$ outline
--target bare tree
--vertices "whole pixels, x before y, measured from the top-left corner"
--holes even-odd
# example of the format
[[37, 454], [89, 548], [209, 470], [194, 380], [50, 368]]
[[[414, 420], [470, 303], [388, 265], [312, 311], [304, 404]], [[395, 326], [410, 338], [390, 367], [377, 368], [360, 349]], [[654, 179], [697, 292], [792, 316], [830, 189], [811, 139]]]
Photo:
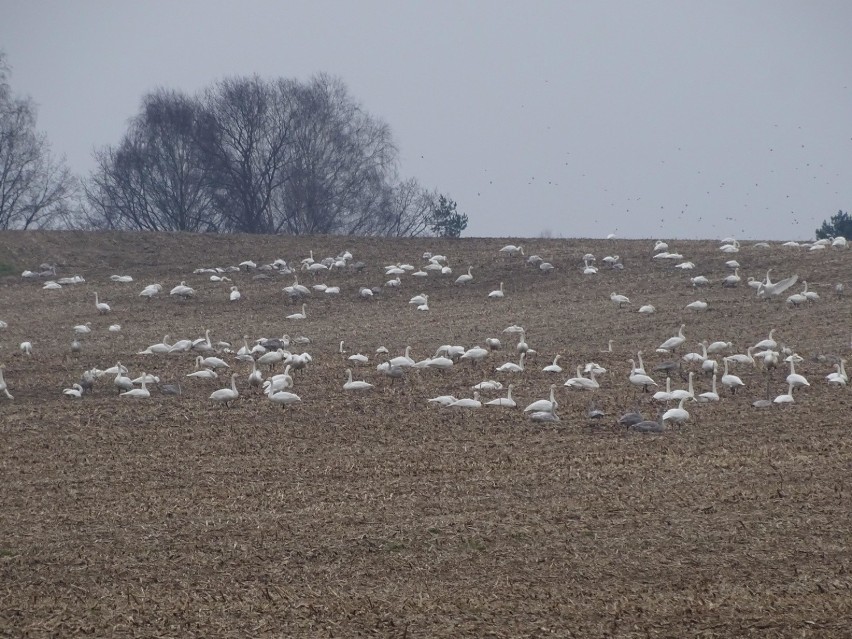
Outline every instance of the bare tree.
[[412, 178], [394, 185], [390, 190], [391, 196], [383, 213], [379, 218], [380, 224], [376, 234], [392, 237], [413, 237], [429, 234], [430, 217], [436, 201], [437, 195], [422, 188], [416, 179]]
[[93, 226], [110, 228], [300, 234], [416, 235], [426, 233], [435, 195], [422, 189], [414, 179], [399, 183], [397, 175], [397, 154], [388, 125], [369, 114], [350, 96], [344, 82], [321, 73], [306, 83], [290, 80], [265, 81], [258, 77], [225, 79], [211, 87], [197, 99], [160, 91], [145, 97], [142, 110], [119, 145], [96, 153], [98, 168], [88, 182], [86, 191], [92, 214], [89, 221]]
[[338, 79], [320, 73], [307, 84], [290, 86], [293, 115], [285, 182], [276, 202], [277, 231], [293, 234], [318, 233], [352, 233], [369, 225], [383, 196], [383, 190], [394, 170], [397, 154], [388, 125], [369, 115], [350, 97], [344, 84]]
[[132, 121], [130, 129], [116, 149], [109, 147], [96, 153], [95, 157], [98, 167], [87, 184], [86, 192], [90, 205], [90, 217], [96, 225], [112, 228], [159, 231], [200, 231], [218, 227], [201, 151], [196, 143], [196, 128], [199, 115], [199, 103], [181, 94], [160, 90], [144, 97], [141, 113]]
[[290, 89], [295, 83], [283, 80], [269, 84], [255, 76], [251, 78], [228, 79], [220, 82], [203, 95], [204, 112], [198, 132], [197, 141], [204, 155], [208, 181], [226, 229], [240, 232], [255, 233], [269, 233], [275, 231], [273, 199], [286, 178], [285, 168], [289, 160], [289, 143], [292, 127], [292, 115]]
[[4, 56], [0, 52], [0, 229], [24, 229], [49, 226], [57, 220], [59, 214], [67, 205], [76, 188], [76, 181], [62, 161], [52, 157], [49, 145], [44, 135], [36, 131], [36, 109], [31, 100], [13, 97], [8, 81], [8, 70]]

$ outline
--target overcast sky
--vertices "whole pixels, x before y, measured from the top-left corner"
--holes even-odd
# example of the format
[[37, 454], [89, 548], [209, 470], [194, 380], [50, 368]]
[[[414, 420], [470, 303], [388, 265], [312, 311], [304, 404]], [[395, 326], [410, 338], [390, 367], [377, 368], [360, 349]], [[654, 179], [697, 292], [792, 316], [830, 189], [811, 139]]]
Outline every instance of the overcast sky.
[[852, 2], [755, 0], [717, 1], [408, 1], [232, 1], [0, 0], [0, 44], [11, 66], [13, 91], [33, 97], [39, 106], [39, 126], [75, 172], [85, 176], [93, 167], [92, 150], [118, 142], [144, 93], [158, 87], [196, 91], [228, 75], [306, 78], [319, 71], [339, 76], [368, 111], [389, 123], [401, 153], [400, 173], [451, 196], [471, 218], [467, 236], [586, 236], [720, 238], [810, 238], [819, 223], [840, 209], [852, 210]]

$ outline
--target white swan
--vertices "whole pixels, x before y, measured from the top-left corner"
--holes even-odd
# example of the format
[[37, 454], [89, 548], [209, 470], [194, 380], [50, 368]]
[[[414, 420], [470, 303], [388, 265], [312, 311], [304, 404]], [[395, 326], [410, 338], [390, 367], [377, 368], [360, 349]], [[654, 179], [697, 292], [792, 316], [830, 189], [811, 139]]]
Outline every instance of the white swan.
[[470, 361], [475, 364], [487, 358], [489, 354], [488, 350], [478, 346], [476, 346], [467, 350], [461, 357], [462, 360]]
[[214, 370], [210, 369], [203, 369], [197, 370], [185, 376], [190, 377], [201, 379], [214, 379], [218, 378], [218, 374]]
[[786, 394], [782, 394], [776, 397], [773, 401], [773, 403], [778, 404], [783, 404], [794, 403], [795, 401], [793, 394], [794, 385], [792, 383], [788, 383], [788, 391]]
[[780, 354], [778, 351], [770, 350], [765, 350], [755, 354], [755, 358], [760, 359], [761, 362], [765, 370], [776, 368], [780, 362]]
[[480, 395], [478, 391], [475, 391], [473, 398], [466, 398], [460, 399], [447, 405], [448, 407], [455, 408], [468, 408], [477, 409], [482, 406], [480, 399]]
[[611, 301], [616, 304], [619, 309], [625, 304], [629, 304], [631, 303], [628, 297], [624, 295], [612, 292], [610, 296]]
[[485, 405], [504, 407], [511, 408], [515, 408], [517, 405], [515, 401], [512, 397], [513, 384], [509, 384], [508, 387], [507, 397], [503, 398], [499, 398], [492, 400], [488, 401]]
[[436, 404], [443, 406], [447, 406], [459, 400], [454, 395], [442, 395], [427, 400], [427, 403], [431, 403]]
[[529, 413], [529, 417], [533, 422], [540, 423], [555, 423], [561, 421], [557, 413], [558, 403], [554, 401], [551, 409], [546, 411], [537, 411]]
[[266, 352], [258, 358], [257, 363], [264, 366], [268, 366], [270, 369], [276, 364], [284, 360], [286, 353], [283, 349], [280, 348], [273, 351]]
[[473, 390], [485, 391], [502, 390], [503, 386], [501, 382], [494, 380], [486, 380], [477, 384], [472, 387]]
[[790, 368], [790, 373], [786, 379], [787, 383], [792, 386], [793, 389], [801, 388], [810, 385], [807, 379], [803, 376], [795, 372], [795, 358], [789, 358]]
[[291, 299], [295, 299], [310, 295], [311, 293], [309, 289], [303, 285], [298, 283], [298, 278], [294, 275], [294, 283], [290, 286], [285, 287], [282, 289]]
[[293, 387], [293, 381], [292, 377], [289, 373], [291, 367], [288, 365], [285, 369], [284, 373], [275, 375], [264, 381], [262, 386], [265, 392], [268, 392], [271, 386], [272, 391], [275, 392], [288, 389]]
[[230, 291], [229, 300], [233, 302], [241, 300], [241, 294], [236, 286], [231, 286]]
[[187, 352], [192, 349], [193, 345], [193, 341], [188, 339], [182, 339], [173, 343], [170, 348], [169, 353]]
[[158, 354], [170, 353], [173, 345], [168, 344], [170, 337], [169, 335], [165, 335], [161, 343], [152, 344], [144, 350], [137, 353], [137, 355]]
[[411, 349], [411, 345], [406, 345], [404, 356], [399, 356], [389, 360], [389, 364], [392, 368], [396, 367], [401, 368], [409, 368], [414, 366], [416, 362], [410, 357]]
[[351, 369], [346, 369], [347, 378], [347, 382], [343, 386], [343, 390], [367, 390], [374, 387], [374, 385], [365, 381], [353, 381]]
[[472, 266], [469, 266], [467, 274], [463, 274], [456, 278], [455, 283], [462, 285], [469, 283], [473, 280], [472, 271]]
[[252, 358], [252, 372], [249, 374], [248, 381], [250, 387], [255, 388], [262, 387], [263, 381], [264, 381], [262, 373], [257, 367], [256, 363]]
[[448, 370], [452, 368], [454, 364], [453, 360], [447, 357], [441, 356], [426, 359], [425, 367], [430, 368], [442, 370]]
[[694, 373], [690, 371], [688, 378], [688, 390], [684, 389], [677, 389], [671, 392], [671, 398], [676, 401], [683, 399], [695, 399], [695, 396], [693, 384], [693, 379]]
[[296, 313], [286, 316], [286, 319], [291, 320], [305, 320], [307, 316], [306, 315], [306, 305], [302, 303], [302, 309], [301, 313]]
[[134, 387], [131, 379], [122, 372], [124, 369], [119, 361], [116, 366], [117, 372], [113, 382], [114, 386], [118, 389], [119, 393], [122, 391], [128, 391], [133, 390]]
[[155, 296], [159, 294], [162, 290], [162, 284], [157, 283], [146, 286], [138, 295], [144, 297], [149, 301]]
[[819, 296], [817, 292], [808, 290], [808, 285], [807, 281], [803, 281], [803, 290], [801, 294], [806, 298], [808, 302], [814, 302], [818, 300]]
[[128, 369], [119, 362], [118, 364], [102, 371], [100, 371], [96, 368], [91, 369], [89, 372], [99, 378], [105, 375], [115, 375], [119, 373], [125, 376], [128, 372]]
[[272, 403], [276, 403], [282, 406], [282, 408], [288, 405], [301, 402], [301, 398], [297, 394], [290, 392], [276, 389], [275, 384], [269, 384], [266, 387], [266, 392], [269, 399]]
[[643, 375], [647, 375], [644, 365], [642, 357], [642, 350], [637, 351], [638, 365], [631, 359], [631, 375], [636, 374]]
[[756, 367], [756, 363], [754, 359], [753, 354], [754, 346], [747, 347], [747, 354], [736, 354], [728, 356], [727, 359], [736, 363], [741, 364], [750, 364], [754, 367]]
[[590, 377], [588, 378], [584, 377], [582, 373], [582, 366], [577, 366], [576, 377], [567, 380], [564, 385], [573, 388], [584, 390], [594, 390], [598, 389], [600, 385], [596, 380], [594, 371], [590, 371]]
[[803, 304], [806, 304], [808, 300], [804, 294], [800, 293], [796, 293], [789, 296], [786, 301], [789, 304], [793, 306], [798, 307]]
[[714, 373], [712, 380], [712, 391], [705, 392], [700, 394], [697, 398], [699, 402], [704, 402], [719, 401], [720, 397], [717, 391], [717, 383], [716, 385], [717, 378]]
[[737, 376], [729, 374], [728, 360], [727, 356], [724, 360], [724, 373], [721, 379], [723, 385], [731, 390], [732, 394], [735, 394], [737, 388], [745, 386], [742, 380]]
[[195, 295], [195, 291], [191, 287], [187, 286], [185, 281], [180, 281], [182, 282], [170, 290], [170, 295], [179, 297], [185, 301], [187, 299]]
[[774, 328], [769, 331], [769, 335], [767, 339], [762, 340], [753, 346], [753, 350], [773, 350], [777, 348], [777, 341], [773, 338], [775, 330]]
[[86, 335], [92, 332], [90, 327], [92, 322], [86, 322], [85, 324], [75, 325], [73, 328], [74, 333], [78, 335]]
[[678, 407], [667, 410], [663, 415], [661, 420], [664, 425], [666, 421], [672, 421], [678, 423], [682, 423], [690, 419], [690, 413], [684, 409], [684, 404], [687, 398], [684, 398], [679, 401]]
[[160, 378], [152, 374], [143, 373], [141, 376], [131, 380], [134, 385], [141, 385], [143, 382], [147, 384], [157, 384], [160, 382]]
[[409, 304], [414, 305], [420, 305], [428, 303], [428, 295], [424, 294], [420, 294], [413, 297], [409, 300]]
[[666, 391], [658, 391], [651, 397], [656, 401], [664, 402], [668, 402], [672, 400], [671, 383], [671, 379], [667, 375], [666, 382]]
[[0, 393], [1, 393], [10, 400], [15, 398], [8, 392], [8, 386], [4, 378], [3, 372], [6, 366], [0, 365]]
[[839, 364], [834, 365], [836, 371], [826, 376], [827, 382], [832, 385], [846, 386], [849, 380], [848, 375], [846, 372], [845, 367], [846, 359], [841, 359]]
[[654, 306], [649, 304], [641, 306], [638, 310], [638, 313], [643, 314], [652, 314], [656, 312], [656, 310]]
[[84, 392], [83, 387], [79, 384], [75, 383], [71, 388], [67, 388], [63, 390], [63, 394], [73, 399], [81, 399]]
[[739, 275], [739, 270], [737, 266], [734, 273], [725, 277], [722, 281], [723, 286], [731, 288], [736, 287], [741, 282], [741, 278]]
[[205, 329], [205, 338], [198, 338], [192, 341], [191, 349], [204, 353], [214, 352], [215, 350], [210, 339], [210, 329]]
[[707, 353], [721, 353], [729, 349], [733, 346], [731, 342], [715, 341], [708, 345], [707, 346]]
[[119, 394], [122, 397], [137, 398], [141, 399], [145, 399], [150, 398], [150, 393], [147, 388], [146, 383], [147, 376], [143, 372], [141, 384], [141, 388], [135, 388]]
[[706, 311], [709, 305], [704, 301], [698, 300], [693, 302], [686, 305], [686, 309], [697, 311]]
[[500, 289], [491, 291], [488, 295], [489, 298], [494, 299], [500, 299], [504, 297], [504, 284], [501, 280], [499, 288]]
[[523, 256], [524, 254], [522, 246], [518, 246], [510, 244], [500, 248], [499, 252], [510, 256], [514, 256], [518, 254]]
[[[647, 392], [649, 386], [659, 386], [651, 377], [646, 374], [636, 372], [632, 372], [629, 376], [629, 382], [635, 386], [640, 386], [643, 388], [643, 392]], [[635, 370], [635, 361], [630, 358], [631, 367]]]
[[550, 400], [538, 400], [528, 405], [524, 410], [524, 412], [542, 411], [550, 411], [556, 401], [555, 398], [555, 393], [556, 385], [551, 383], [550, 390]]
[[673, 352], [686, 341], [683, 332], [686, 324], [681, 324], [678, 333], [678, 335], [670, 338], [661, 344], [658, 348], [658, 350]]
[[214, 356], [209, 356], [203, 359], [201, 356], [197, 356], [197, 362], [203, 367], [214, 369], [223, 368], [230, 368], [228, 364], [223, 360], [219, 358]]
[[696, 288], [709, 285], [710, 283], [709, 279], [705, 276], [701, 275], [703, 276], [698, 276], [690, 278], [691, 283], [694, 289]]
[[237, 377], [237, 373], [231, 373], [231, 387], [217, 390], [210, 395], [209, 399], [219, 403], [223, 403], [230, 408], [230, 402], [234, 401], [239, 395], [236, 386], [235, 381]]
[[516, 373], [524, 371], [524, 361], [526, 356], [526, 352], [521, 352], [518, 365], [512, 362], [507, 362], [496, 368], [496, 371], [501, 372], [507, 372]]
[[525, 338], [525, 331], [521, 331], [519, 335], [519, 340], [516, 346], [516, 351], [520, 354], [528, 352], [530, 350]]
[[757, 290], [757, 295], [761, 297], [770, 296], [778, 296], [792, 286], [798, 281], [798, 275], [794, 275], [792, 276], [772, 284], [761, 283]]
[[100, 314], [106, 314], [111, 312], [111, 308], [108, 304], [99, 301], [98, 294], [97, 292], [94, 292], [95, 298], [95, 302], [96, 308]]
[[544, 367], [542, 370], [543, 372], [552, 373], [560, 373], [563, 371], [562, 367], [558, 365], [558, 362], [561, 357], [561, 354], [557, 354], [554, 358], [552, 364]]
[[32, 356], [33, 344], [29, 341], [20, 342], [19, 349], [23, 354], [28, 356]]
[[702, 363], [706, 360], [707, 356], [706, 342], [702, 342], [698, 344], [702, 349], [702, 354], [695, 352], [686, 353], [682, 358], [685, 361], [689, 363]]

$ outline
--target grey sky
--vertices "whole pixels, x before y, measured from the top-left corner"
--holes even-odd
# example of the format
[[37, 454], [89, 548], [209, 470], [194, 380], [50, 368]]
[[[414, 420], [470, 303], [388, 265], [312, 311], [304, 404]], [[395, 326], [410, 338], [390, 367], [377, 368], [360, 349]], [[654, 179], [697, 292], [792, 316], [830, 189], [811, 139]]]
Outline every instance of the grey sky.
[[113, 0], [61, 2], [0, 0], [0, 44], [11, 66], [13, 90], [33, 97], [39, 105], [39, 126], [76, 172], [86, 175], [92, 167], [91, 150], [118, 141], [146, 91], [162, 86], [194, 92], [227, 75], [306, 78], [321, 70], [341, 77], [369, 112], [389, 122], [401, 152], [400, 174], [449, 194], [471, 218], [466, 235], [536, 236], [545, 230], [561, 236], [679, 237], [808, 238], [823, 219], [852, 203], [852, 3], [760, 1], [498, 2], [494, 1], [216, 2], [209, 0], [118, 2]]

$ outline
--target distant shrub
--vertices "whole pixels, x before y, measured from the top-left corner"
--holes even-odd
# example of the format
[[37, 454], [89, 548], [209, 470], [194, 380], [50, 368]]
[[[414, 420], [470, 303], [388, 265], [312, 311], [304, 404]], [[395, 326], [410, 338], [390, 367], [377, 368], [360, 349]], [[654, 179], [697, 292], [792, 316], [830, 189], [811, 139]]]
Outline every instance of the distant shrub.
[[852, 240], [852, 217], [847, 213], [840, 210], [827, 221], [824, 221], [821, 227], [816, 230], [816, 238], [819, 239], [842, 236], [848, 240]]

